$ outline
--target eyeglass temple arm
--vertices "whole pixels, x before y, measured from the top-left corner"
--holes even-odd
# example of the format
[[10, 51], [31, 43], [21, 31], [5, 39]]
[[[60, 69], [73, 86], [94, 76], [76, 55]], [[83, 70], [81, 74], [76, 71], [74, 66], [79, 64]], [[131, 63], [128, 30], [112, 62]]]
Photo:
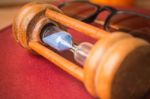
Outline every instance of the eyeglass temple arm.
[[[107, 11], [111, 13], [106, 17], [106, 19], [104, 20], [103, 27], [107, 32], [108, 30], [108, 26], [110, 22], [110, 20], [114, 14], [115, 15], [117, 13], [117, 9], [114, 8], [109, 6], [105, 6], [101, 8], [100, 7], [98, 13], [100, 13], [106, 11]], [[98, 23], [97, 21], [96, 23]]]

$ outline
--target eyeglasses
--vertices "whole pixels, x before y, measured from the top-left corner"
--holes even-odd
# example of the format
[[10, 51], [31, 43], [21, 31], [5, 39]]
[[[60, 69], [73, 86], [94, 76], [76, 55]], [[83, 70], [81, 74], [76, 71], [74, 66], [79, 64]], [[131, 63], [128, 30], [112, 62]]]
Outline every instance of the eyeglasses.
[[65, 14], [69, 16], [77, 19], [88, 23], [93, 21], [97, 16], [99, 13], [99, 11], [100, 7], [96, 5], [86, 1], [69, 1], [71, 2], [66, 2], [61, 4], [58, 6]]
[[[120, 31], [127, 32], [133, 35], [134, 36], [142, 38], [150, 42], [150, 16], [149, 16], [142, 14], [131, 11], [123, 10], [118, 10], [114, 8], [107, 6], [101, 7], [86, 1], [70, 1], [72, 2], [67, 2], [62, 4], [58, 6], [64, 13], [65, 14], [69, 16], [85, 22], [88, 23], [94, 22], [100, 25], [102, 25], [104, 30], [112, 32], [116, 31]], [[98, 15], [99, 15], [103, 12], [107, 12], [107, 13], [106, 17], [102, 20], [100, 20], [96, 19]]]

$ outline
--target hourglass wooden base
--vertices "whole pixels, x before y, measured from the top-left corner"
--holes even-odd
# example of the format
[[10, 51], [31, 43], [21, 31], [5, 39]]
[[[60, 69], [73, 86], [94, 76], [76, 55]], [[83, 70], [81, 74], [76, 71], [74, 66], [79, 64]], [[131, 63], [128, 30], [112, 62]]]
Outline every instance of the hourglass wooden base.
[[[111, 34], [95, 27], [63, 15], [61, 11], [56, 7], [49, 4], [37, 3], [31, 3], [24, 6], [16, 17], [14, 21], [13, 27], [13, 31], [17, 42], [22, 46], [39, 54], [55, 64], [62, 69], [79, 80], [83, 82], [87, 89], [89, 93], [95, 97], [98, 97], [102, 99], [137, 99], [142, 97], [146, 93], [150, 86], [150, 77], [149, 79], [150, 71], [150, 44], [143, 40], [135, 38], [128, 34], [119, 32], [113, 33]], [[67, 26], [76, 30], [80, 32], [97, 40], [90, 52], [87, 58], [83, 68], [82, 68], [66, 59], [62, 57], [53, 51], [47, 48], [41, 40], [41, 32], [44, 26], [51, 23], [65, 30], [64, 26]]]

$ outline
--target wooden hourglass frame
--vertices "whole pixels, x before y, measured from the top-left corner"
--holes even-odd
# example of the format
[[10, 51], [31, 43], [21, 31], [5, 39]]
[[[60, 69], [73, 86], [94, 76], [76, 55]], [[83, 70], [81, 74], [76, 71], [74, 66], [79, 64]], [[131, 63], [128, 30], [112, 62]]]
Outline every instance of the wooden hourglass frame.
[[[43, 3], [29, 3], [22, 8], [14, 20], [13, 27], [13, 31], [16, 41], [22, 46], [37, 53], [50, 61], [55, 64], [66, 72], [79, 80], [84, 83], [85, 86], [89, 93], [95, 97], [98, 97], [102, 99], [136, 99], [144, 95], [147, 91], [150, 85], [150, 44], [143, 40], [132, 36], [126, 33], [118, 32], [110, 33], [90, 25], [69, 17], [65, 15], [56, 7], [52, 5]], [[47, 23], [52, 23], [65, 30], [63, 26], [69, 27], [78, 31], [88, 36], [97, 40], [97, 41], [94, 45], [89, 53], [84, 65], [83, 68], [73, 63], [51, 50], [46, 47], [41, 40], [40, 35], [42, 29]]]

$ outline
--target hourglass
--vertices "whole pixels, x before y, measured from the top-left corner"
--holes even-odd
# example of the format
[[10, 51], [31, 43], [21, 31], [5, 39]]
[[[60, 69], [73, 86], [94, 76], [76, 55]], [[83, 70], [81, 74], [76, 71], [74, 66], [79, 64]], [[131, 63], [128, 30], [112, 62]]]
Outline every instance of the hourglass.
[[[149, 79], [150, 71], [150, 44], [143, 40], [132, 36], [126, 33], [118, 32], [110, 33], [90, 25], [69, 17], [63, 14], [63, 12], [56, 7], [52, 5], [43, 3], [31, 3], [24, 6], [17, 15], [14, 20], [13, 28], [13, 32], [16, 40], [20, 45], [29, 50], [37, 53], [47, 59], [51, 62], [55, 64], [66, 72], [79, 80], [84, 83], [85, 86], [89, 93], [95, 97], [98, 97], [102, 99], [136, 99], [141, 97], [148, 91], [150, 83], [150, 77]], [[72, 35], [66, 31], [66, 27], [68, 27], [78, 31], [96, 40], [95, 44], [88, 42], [82, 42], [78, 44], [72, 40]], [[73, 53], [75, 61], [81, 65], [81, 66], [68, 60], [57, 53], [57, 52], [62, 53], [65, 51], [69, 51]], [[58, 51], [56, 52], [49, 48], [50, 47], [54, 49]]]

